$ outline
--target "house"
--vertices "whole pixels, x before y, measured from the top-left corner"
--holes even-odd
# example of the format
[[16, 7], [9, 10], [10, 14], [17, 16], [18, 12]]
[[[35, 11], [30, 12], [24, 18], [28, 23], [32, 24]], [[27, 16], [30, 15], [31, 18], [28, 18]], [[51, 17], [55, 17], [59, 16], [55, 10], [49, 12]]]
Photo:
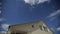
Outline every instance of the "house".
[[24, 24], [20, 24], [9, 26], [9, 28], [7, 29], [9, 29], [7, 33], [8, 34], [54, 34], [52, 30], [49, 28], [48, 27], [41, 19], [39, 22], [34, 22], [27, 24], [28, 23]]

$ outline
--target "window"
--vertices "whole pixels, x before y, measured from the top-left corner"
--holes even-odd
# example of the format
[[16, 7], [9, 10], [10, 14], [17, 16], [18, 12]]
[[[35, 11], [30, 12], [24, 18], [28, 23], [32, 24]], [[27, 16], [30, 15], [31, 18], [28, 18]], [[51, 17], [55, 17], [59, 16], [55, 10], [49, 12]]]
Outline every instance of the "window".
[[39, 26], [40, 30], [42, 30], [42, 26]]
[[11, 26], [7, 27], [10, 28], [10, 27]]
[[44, 31], [48, 32], [46, 31], [48, 31], [47, 27], [45, 27], [43, 26]]

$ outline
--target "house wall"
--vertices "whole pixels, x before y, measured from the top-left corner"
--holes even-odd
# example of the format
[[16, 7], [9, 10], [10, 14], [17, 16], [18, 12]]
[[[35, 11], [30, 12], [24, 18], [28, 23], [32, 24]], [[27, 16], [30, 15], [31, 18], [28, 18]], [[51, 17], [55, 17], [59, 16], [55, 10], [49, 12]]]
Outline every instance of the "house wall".
[[7, 34], [11, 34], [11, 33], [10, 29], [7, 33]]
[[[29, 28], [31, 32], [32, 31], [36, 30], [39, 26], [40, 24], [42, 27], [42, 22], [38, 23], [27, 24], [19, 25], [10, 27], [10, 29], [8, 30], [15, 31], [13, 30], [17, 31], [15, 30], [25, 31], [29, 32]], [[34, 25], [34, 28], [32, 28], [32, 25]]]
[[[15, 31], [16, 34], [17, 30], [19, 32], [24, 31], [25, 32], [29, 32], [26, 34], [53, 34], [53, 32], [42, 22], [44, 21], [40, 21], [40, 22], [29, 24], [24, 24], [11, 26], [9, 29], [8, 34], [12, 34], [10, 33]], [[39, 25], [44, 26], [48, 28], [48, 32], [44, 31], [44, 27], [43, 30], [40, 30], [39, 26], [41, 26]], [[32, 26], [32, 25], [34, 25], [33, 29]]]
[[52, 32], [48, 32], [42, 31], [40, 29], [36, 29], [38, 30], [28, 33], [29, 34], [54, 34]]

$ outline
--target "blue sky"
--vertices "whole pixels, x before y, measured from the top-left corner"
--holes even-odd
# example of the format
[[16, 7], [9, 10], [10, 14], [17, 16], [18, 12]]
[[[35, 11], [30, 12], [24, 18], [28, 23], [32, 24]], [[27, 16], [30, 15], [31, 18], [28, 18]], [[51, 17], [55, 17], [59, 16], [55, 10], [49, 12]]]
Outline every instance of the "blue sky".
[[60, 6], [59, 8], [60, 4], [59, 6], [59, 0], [45, 0], [41, 1], [37, 4], [32, 3], [32, 4], [26, 0], [26, 2], [23, 1], [25, 0], [3, 0], [2, 11], [2, 18], [7, 19], [0, 24], [5, 24], [6, 25], [7, 23], [7, 26], [17, 24], [21, 24], [25, 23], [36, 22], [41, 19], [52, 29], [55, 33], [56, 34], [58, 33], [59, 34], [58, 31], [56, 30], [59, 30], [60, 32], [60, 27], [59, 29], [60, 25], [59, 26], [60, 23], [59, 22], [60, 20], [58, 16], [60, 16], [59, 14], [60, 12]]

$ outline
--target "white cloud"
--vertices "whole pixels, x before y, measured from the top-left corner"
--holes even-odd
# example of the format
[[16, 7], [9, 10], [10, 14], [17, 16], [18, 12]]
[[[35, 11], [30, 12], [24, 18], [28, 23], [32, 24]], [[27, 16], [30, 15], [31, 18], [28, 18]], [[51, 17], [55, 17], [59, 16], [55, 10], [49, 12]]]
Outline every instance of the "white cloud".
[[60, 31], [60, 27], [59, 28], [58, 26], [57, 31]]
[[58, 15], [60, 12], [60, 10], [58, 10], [52, 13], [48, 16], [47, 15], [48, 18]]
[[33, 5], [46, 2], [46, 1], [49, 2], [51, 0], [24, 0], [26, 4], [27, 3]]
[[56, 19], [58, 17], [54, 17], [50, 18], [50, 21], [52, 21]]
[[55, 31], [54, 28], [51, 28], [52, 31]]
[[0, 4], [1, 5], [2, 5], [1, 1]]
[[6, 19], [2, 18], [0, 18], [0, 21], [6, 21]]
[[8, 31], [9, 24], [3, 24], [1, 25], [4, 30]]
[[2, 8], [1, 6], [0, 9]]
[[4, 31], [0, 31], [0, 34], [6, 34], [8, 32]]
[[0, 13], [1, 15], [1, 11], [0, 9]]

